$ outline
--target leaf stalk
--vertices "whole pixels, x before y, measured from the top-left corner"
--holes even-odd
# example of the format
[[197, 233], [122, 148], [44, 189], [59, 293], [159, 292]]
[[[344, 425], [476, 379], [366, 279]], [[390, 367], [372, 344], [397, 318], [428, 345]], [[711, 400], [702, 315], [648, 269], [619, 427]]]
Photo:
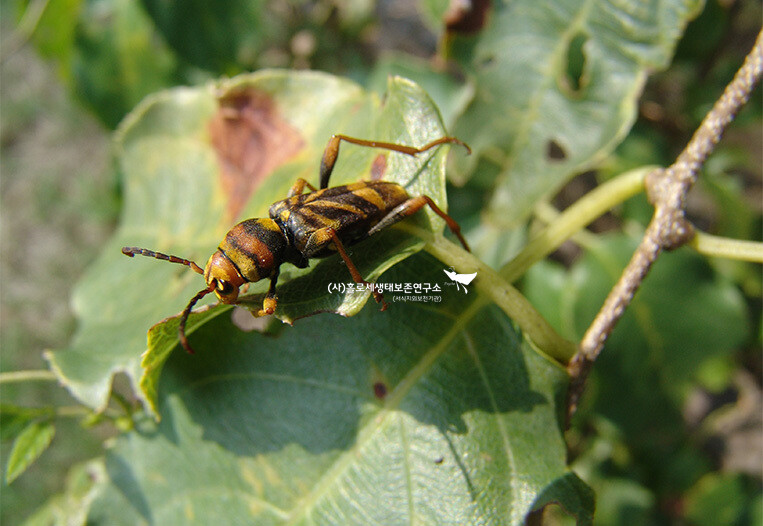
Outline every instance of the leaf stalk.
[[444, 263], [452, 267], [460, 273], [478, 272], [478, 278], [474, 284], [484, 297], [489, 298], [515, 322], [523, 332], [541, 351], [562, 364], [566, 364], [575, 353], [575, 347], [573, 343], [561, 337], [522, 294], [505, 280], [500, 274], [471, 254], [442, 236], [426, 236], [425, 250]]
[[717, 257], [759, 263], [763, 263], [763, 243], [744, 240], [740, 240], [716, 236], [702, 232], [697, 231], [694, 238], [687, 244], [699, 253], [709, 257]]
[[532, 239], [517, 256], [500, 269], [499, 273], [507, 282], [512, 283], [521, 277], [530, 267], [550, 254], [564, 242], [607, 211], [644, 190], [644, 181], [647, 174], [655, 169], [653, 167], [642, 167], [621, 174], [593, 190], [563, 212], [541, 232]]
[[13, 371], [0, 373], [0, 384], [7, 383], [25, 382], [32, 381], [57, 381], [57, 378], [54, 373], [48, 370], [27, 370], [25, 371]]

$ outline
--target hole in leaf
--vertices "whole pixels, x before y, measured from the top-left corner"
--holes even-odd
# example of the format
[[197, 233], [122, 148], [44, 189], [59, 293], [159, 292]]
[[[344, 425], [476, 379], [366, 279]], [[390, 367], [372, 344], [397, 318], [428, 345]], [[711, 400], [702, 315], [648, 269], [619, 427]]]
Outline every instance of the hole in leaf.
[[267, 317], [263, 317], [255, 318], [249, 310], [242, 307], [235, 306], [231, 313], [231, 319], [233, 324], [240, 330], [246, 332], [253, 332], [251, 331], [263, 332], [266, 330], [267, 326], [271, 320]]
[[528, 517], [528, 524], [574, 524], [574, 515], [566, 511], [563, 506], [556, 502], [552, 502], [540, 509], [533, 511]]
[[447, 32], [452, 33], [471, 34], [479, 31], [485, 26], [487, 15], [491, 6], [490, 0], [451, 0], [443, 18]]
[[547, 142], [546, 155], [547, 159], [551, 161], [562, 161], [567, 159], [567, 155], [566, 151], [559, 143], [552, 139]]
[[381, 382], [375, 382], [373, 385], [374, 396], [378, 399], [384, 399], [387, 394], [387, 387], [385, 383]]
[[588, 39], [586, 35], [582, 33], [577, 33], [570, 41], [568, 45], [565, 76], [565, 85], [573, 92], [579, 92], [586, 82], [585, 75], [585, 60], [584, 46]]

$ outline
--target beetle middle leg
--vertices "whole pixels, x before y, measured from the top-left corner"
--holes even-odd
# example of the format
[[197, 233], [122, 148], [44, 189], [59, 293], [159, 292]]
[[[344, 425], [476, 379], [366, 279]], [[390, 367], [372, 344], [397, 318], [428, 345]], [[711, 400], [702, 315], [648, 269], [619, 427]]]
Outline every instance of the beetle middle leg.
[[413, 215], [425, 206], [429, 206], [432, 210], [444, 220], [449, 228], [453, 233], [458, 238], [465, 250], [471, 251], [465, 239], [461, 233], [459, 224], [451, 217], [436, 205], [429, 196], [424, 195], [409, 199], [397, 206], [368, 231], [368, 235], [370, 236], [391, 225], [396, 223], [409, 216]]
[[320, 189], [328, 188], [329, 179], [332, 172], [338, 156], [340, 143], [343, 140], [350, 143], [366, 147], [372, 147], [390, 150], [413, 156], [428, 150], [436, 146], [448, 143], [461, 145], [465, 147], [470, 154], [470, 147], [455, 137], [445, 136], [430, 142], [420, 148], [411, 146], [394, 143], [360, 139], [340, 134], [336, 134], [331, 137], [324, 151], [320, 167]]
[[314, 186], [304, 179], [302, 178], [298, 178], [287, 194], [287, 197], [292, 197], [296, 195], [301, 195], [303, 192], [305, 187], [308, 187], [313, 193], [317, 190]]
[[345, 250], [344, 246], [333, 227], [326, 227], [317, 230], [311, 235], [310, 244], [317, 246], [323, 246], [329, 243], [333, 243], [337, 251], [345, 263], [355, 283], [364, 285], [370, 288], [376, 302], [381, 304], [381, 311], [386, 310], [388, 306], [387, 302], [383, 300], [383, 294], [377, 290], [376, 284], [365, 281], [360, 273]]

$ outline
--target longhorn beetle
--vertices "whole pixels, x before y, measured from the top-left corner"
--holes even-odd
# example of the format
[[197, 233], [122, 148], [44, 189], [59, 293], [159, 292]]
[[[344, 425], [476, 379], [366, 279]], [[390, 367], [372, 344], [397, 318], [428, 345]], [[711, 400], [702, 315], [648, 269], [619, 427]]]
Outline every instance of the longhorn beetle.
[[[338, 252], [356, 283], [369, 286], [382, 311], [388, 307], [381, 293], [365, 281], [344, 248], [372, 235], [428, 206], [443, 219], [465, 248], [469, 249], [458, 224], [426, 195], [411, 197], [400, 184], [382, 181], [360, 182], [328, 188], [328, 182], [338, 156], [341, 141], [367, 147], [381, 148], [413, 156], [445, 143], [461, 144], [470, 152], [468, 145], [453, 137], [441, 137], [419, 148], [399, 144], [359, 139], [339, 134], [332, 136], [325, 149], [320, 167], [320, 191], [300, 177], [291, 188], [286, 199], [274, 203], [269, 210], [269, 218], [255, 218], [242, 221], [229, 231], [203, 269], [193, 261], [137, 247], [122, 247], [122, 253], [130, 257], [137, 254], [184, 265], [203, 275], [207, 286], [193, 297], [181, 314], [179, 326], [179, 341], [187, 352], [193, 353], [185, 332], [187, 319], [194, 305], [205, 295], [214, 292], [223, 304], [236, 304], [241, 285], [269, 277], [270, 285], [262, 306], [254, 315], [261, 316], [274, 313], [277, 305], [276, 285], [281, 264], [288, 262], [299, 268], [307, 268], [309, 259], [325, 257]], [[303, 193], [306, 186], [311, 193]]]

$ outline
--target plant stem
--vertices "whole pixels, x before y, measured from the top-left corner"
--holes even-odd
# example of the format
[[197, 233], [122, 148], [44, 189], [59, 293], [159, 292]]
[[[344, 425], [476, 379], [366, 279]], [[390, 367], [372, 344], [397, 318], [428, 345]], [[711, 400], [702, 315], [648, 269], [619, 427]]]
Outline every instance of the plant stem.
[[752, 262], [763, 263], [763, 243], [744, 240], [738, 240], [715, 236], [705, 233], [697, 231], [694, 238], [687, 244], [701, 254], [712, 257], [718, 257]]
[[562, 213], [543, 231], [532, 240], [516, 257], [497, 272], [472, 255], [441, 236], [430, 236], [417, 229], [415, 234], [427, 240], [426, 251], [462, 273], [478, 271], [480, 278], [476, 283], [477, 288], [500, 307], [542, 351], [561, 363], [567, 363], [575, 352], [574, 345], [559, 335], [520, 292], [510, 284], [524, 274], [533, 264], [547, 256], [566, 240], [607, 211], [643, 190], [645, 177], [654, 167], [642, 167], [619, 175], [596, 188]]
[[644, 178], [655, 167], [643, 167], [623, 173], [594, 189], [563, 212], [541, 232], [533, 238], [515, 258], [502, 267], [499, 273], [509, 283], [516, 281], [535, 263], [541, 260], [558, 248], [561, 244], [604, 213], [633, 196], [644, 190]]
[[523, 332], [541, 351], [562, 364], [566, 364], [575, 353], [575, 347], [573, 343], [561, 337], [519, 291], [508, 283], [501, 275], [468, 252], [441, 236], [424, 236], [427, 241], [425, 250], [460, 273], [479, 272], [475, 284], [480, 293], [494, 302], [518, 325]]
[[80, 417], [87, 416], [93, 414], [92, 410], [84, 406], [58, 406], [53, 408], [56, 418], [67, 418]]
[[55, 375], [49, 370], [29, 370], [25, 371], [16, 371], [0, 373], [0, 384], [6, 383], [33, 381], [56, 381], [57, 379]]

